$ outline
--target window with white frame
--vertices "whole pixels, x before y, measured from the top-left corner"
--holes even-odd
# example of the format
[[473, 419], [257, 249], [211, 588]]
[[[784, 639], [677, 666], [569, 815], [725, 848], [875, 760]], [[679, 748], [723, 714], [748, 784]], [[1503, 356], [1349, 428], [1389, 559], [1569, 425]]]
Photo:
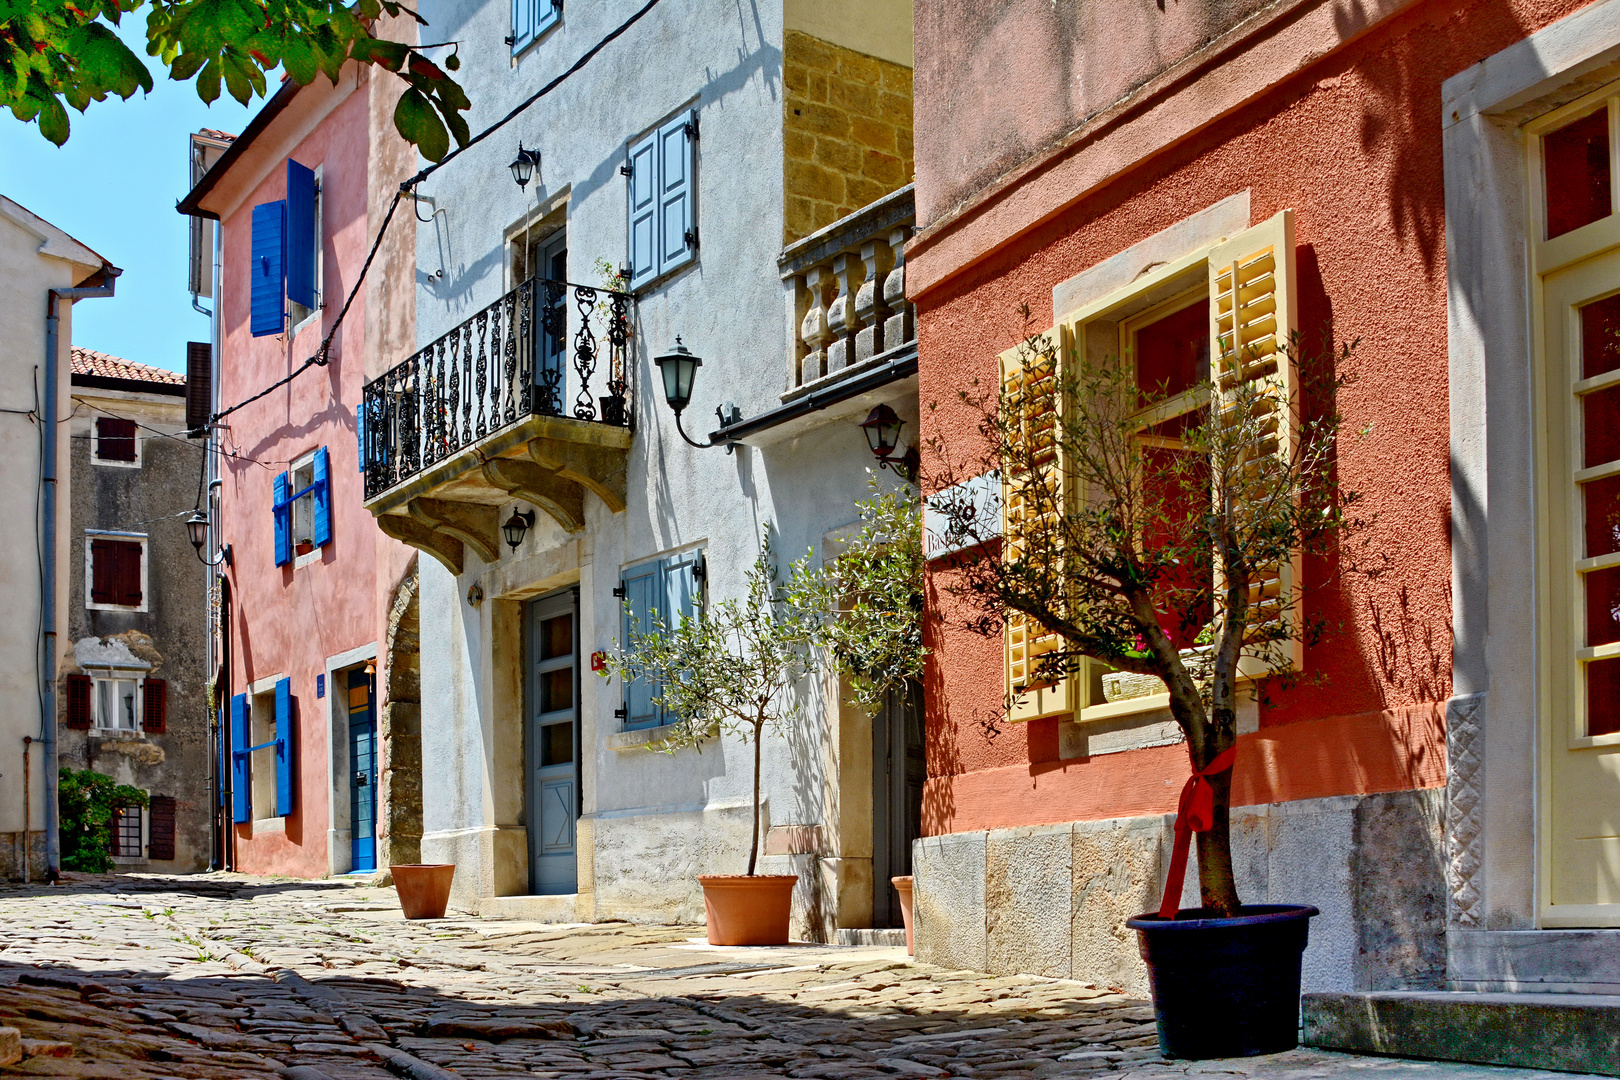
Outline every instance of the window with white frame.
[[147, 537], [143, 534], [87, 530], [85, 556], [86, 608], [94, 610], [146, 611], [148, 564], [146, 555]]
[[114, 672], [105, 677], [96, 677], [93, 681], [92, 698], [95, 730], [111, 732], [135, 732], [140, 730], [141, 708], [140, 679], [137, 673], [122, 674]]
[[137, 468], [141, 465], [139, 426], [136, 421], [117, 416], [99, 416], [93, 420], [92, 459], [96, 464], [116, 467]]

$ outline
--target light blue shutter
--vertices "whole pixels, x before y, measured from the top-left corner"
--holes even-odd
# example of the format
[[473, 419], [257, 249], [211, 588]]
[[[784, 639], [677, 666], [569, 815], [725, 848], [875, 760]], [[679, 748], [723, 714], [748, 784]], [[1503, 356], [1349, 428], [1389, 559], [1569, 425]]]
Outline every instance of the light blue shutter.
[[[664, 558], [661, 562], [661, 582], [662, 614], [666, 624], [673, 630], [684, 619], [690, 620], [700, 617], [702, 609], [703, 554], [695, 550]], [[661, 706], [659, 712], [659, 724], [675, 723], [681, 717]]]
[[252, 336], [273, 336], [281, 334], [284, 328], [284, 255], [286, 204], [284, 200], [254, 206], [252, 216], [250, 299], [250, 327]]
[[533, 0], [511, 0], [512, 8], [512, 51], [515, 53], [526, 47], [533, 37]]
[[247, 822], [251, 820], [251, 786], [250, 755], [245, 752], [252, 744], [250, 740], [248, 703], [246, 694], [238, 694], [230, 699], [230, 725], [232, 800], [232, 822]]
[[659, 167], [659, 224], [657, 262], [657, 273], [661, 275], [690, 262], [695, 257], [696, 243], [694, 204], [695, 189], [693, 168], [697, 113], [693, 110], [682, 114], [660, 128], [657, 134]]
[[363, 474], [366, 469], [367, 460], [366, 439], [366, 425], [365, 420], [366, 404], [363, 402], [356, 406], [356, 428], [358, 471]]
[[286, 299], [312, 310], [316, 303], [316, 287], [317, 243], [315, 217], [316, 190], [313, 170], [289, 158], [286, 164], [287, 195], [286, 204]]
[[[632, 646], [632, 628], [644, 635], [652, 630], [652, 620], [659, 605], [658, 597], [661, 580], [661, 563], [655, 561], [637, 567], [627, 572], [622, 582], [625, 593], [625, 607], [621, 647], [628, 651]], [[649, 676], [626, 680], [624, 689], [625, 711], [624, 725], [626, 729], [657, 726], [659, 710], [653, 701], [656, 691], [655, 683]]]
[[275, 565], [280, 566], [289, 563], [292, 557], [291, 528], [291, 508], [289, 497], [291, 492], [289, 475], [285, 472], [274, 478], [273, 485], [274, 552]]
[[316, 547], [321, 547], [331, 542], [332, 532], [330, 466], [328, 449], [323, 446], [316, 450], [312, 465], [314, 489], [312, 496], [314, 512], [314, 532], [313, 541]]
[[634, 289], [653, 279], [657, 274], [658, 196], [659, 174], [656, 133], [630, 147], [628, 151], [628, 211], [630, 288]]
[[535, 5], [534, 22], [534, 36], [538, 37], [556, 23], [561, 16], [562, 0], [532, 0]]
[[286, 817], [292, 811], [294, 798], [293, 749], [294, 736], [290, 679], [282, 678], [275, 685], [275, 759], [276, 799], [275, 816]]

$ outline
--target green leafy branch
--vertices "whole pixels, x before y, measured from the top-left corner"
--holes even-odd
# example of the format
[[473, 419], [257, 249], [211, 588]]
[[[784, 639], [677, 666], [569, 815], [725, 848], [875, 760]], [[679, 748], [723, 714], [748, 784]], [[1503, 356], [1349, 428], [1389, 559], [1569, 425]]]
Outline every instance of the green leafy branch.
[[[199, 98], [211, 104], [223, 89], [241, 103], [267, 95], [267, 73], [280, 69], [301, 87], [323, 74], [334, 83], [348, 60], [394, 72], [408, 84], [394, 111], [395, 128], [428, 159], [438, 161], [448, 152], [451, 137], [464, 146], [471, 136], [464, 115], [471, 101], [447, 72], [459, 69], [459, 59], [453, 51], [440, 65], [409, 44], [376, 36], [379, 19], [404, 17], [426, 26], [424, 19], [398, 0], [151, 0], [147, 20], [147, 51], [178, 81], [194, 80]], [[91, 103], [153, 90], [153, 74], [115, 32], [123, 17], [143, 7], [148, 0], [0, 0], [0, 104], [25, 123], [38, 123], [42, 135], [59, 146], [70, 136], [67, 106], [83, 113]]]

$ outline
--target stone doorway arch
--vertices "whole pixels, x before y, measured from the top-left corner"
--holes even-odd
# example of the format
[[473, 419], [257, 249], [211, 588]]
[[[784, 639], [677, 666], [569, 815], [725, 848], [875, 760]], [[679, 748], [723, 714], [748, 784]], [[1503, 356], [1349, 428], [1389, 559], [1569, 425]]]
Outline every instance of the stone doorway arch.
[[391, 865], [420, 862], [423, 825], [420, 716], [419, 578], [417, 561], [414, 557], [390, 601], [385, 647], [385, 664], [379, 719], [381, 762], [378, 819], [378, 871]]

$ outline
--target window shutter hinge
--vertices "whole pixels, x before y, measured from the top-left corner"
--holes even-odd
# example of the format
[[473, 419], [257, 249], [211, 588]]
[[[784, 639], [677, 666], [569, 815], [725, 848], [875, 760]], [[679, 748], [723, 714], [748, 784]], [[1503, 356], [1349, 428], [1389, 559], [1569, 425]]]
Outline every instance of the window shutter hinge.
[[691, 140], [696, 140], [698, 137], [698, 129], [695, 121], [689, 120], [683, 126], [683, 133]]
[[628, 712], [626, 708], [621, 707], [614, 710], [614, 716], [618, 719], [627, 719], [628, 715]]
[[695, 562], [693, 568], [693, 576], [696, 581], [701, 582], [705, 581], [707, 576], [706, 565], [706, 559], [701, 556]]
[[623, 585], [614, 588], [611, 592], [614, 598], [623, 599], [627, 598], [627, 588]]
[[633, 167], [627, 163], [625, 164], [620, 164], [619, 171], [622, 176], [629, 177], [633, 175]]
[[502, 39], [507, 46], [512, 46], [516, 44], [516, 36], [508, 34]]
[[684, 231], [683, 236], [686, 246], [690, 248], [696, 248], [698, 245], [698, 237], [696, 229], [689, 229]]

